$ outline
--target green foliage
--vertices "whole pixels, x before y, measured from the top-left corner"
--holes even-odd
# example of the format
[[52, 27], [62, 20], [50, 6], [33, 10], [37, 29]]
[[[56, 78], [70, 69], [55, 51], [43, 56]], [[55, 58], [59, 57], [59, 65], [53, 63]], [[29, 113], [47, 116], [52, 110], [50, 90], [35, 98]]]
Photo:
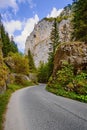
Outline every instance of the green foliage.
[[17, 46], [14, 41], [11, 41], [10, 44], [10, 52], [11, 52], [15, 53], [19, 51], [18, 50]]
[[32, 72], [36, 70], [36, 68], [34, 62], [33, 57], [30, 50], [28, 50], [28, 56], [29, 64], [29, 68], [30, 72]]
[[56, 49], [59, 43], [59, 34], [57, 25], [57, 21], [55, 17], [54, 20], [53, 26], [51, 32], [50, 37], [52, 44], [53, 51], [49, 53], [48, 64], [47, 62], [48, 70], [48, 76], [47, 81], [48, 79], [51, 75], [53, 71], [54, 63], [53, 65], [54, 60], [54, 56], [56, 51]]
[[54, 21], [54, 18], [53, 17], [47, 18], [47, 17], [43, 19], [50, 22]]
[[11, 92], [10, 91], [6, 91], [5, 93], [0, 95], [0, 130], [4, 129], [3, 128], [3, 125], [2, 125], [4, 121], [4, 116], [3, 116], [6, 109], [6, 107], [8, 103], [9, 99], [11, 95]]
[[14, 80], [15, 84], [17, 84], [24, 87], [28, 86], [32, 85], [31, 86], [35, 84], [33, 82], [26, 79], [24, 75], [19, 74], [15, 76], [15, 82]]
[[57, 25], [57, 21], [55, 17], [54, 22], [51, 32], [50, 37], [52, 43], [53, 49], [53, 55], [55, 53], [57, 45], [59, 44], [59, 34]]
[[28, 58], [18, 53], [10, 53], [8, 58], [7, 59], [11, 58], [11, 62], [13, 63], [13, 67], [12, 70], [13, 72], [27, 75], [29, 74], [29, 67], [28, 62]]
[[47, 64], [48, 68], [48, 76], [49, 78], [52, 74], [54, 65], [53, 61], [54, 63], [54, 53], [52, 52], [50, 52], [49, 55]]
[[1, 48], [0, 51], [0, 90], [2, 91], [4, 86], [5, 86], [6, 83], [5, 83], [7, 79], [8, 71], [8, 69], [4, 63], [1, 51]]
[[38, 78], [38, 82], [42, 83], [46, 83], [48, 81], [49, 75], [48, 70], [49, 72], [48, 68], [48, 64], [46, 63], [47, 64], [41, 63], [39, 67], [38, 66], [38, 71], [36, 72], [38, 72], [37, 76]]
[[58, 70], [57, 75], [57, 80], [61, 85], [65, 86], [70, 82], [72, 82], [74, 76], [73, 71], [73, 67], [69, 64], [67, 62], [63, 62], [62, 69], [60, 70]]
[[9, 52], [15, 52], [13, 53], [18, 52], [18, 50], [17, 46], [14, 41], [10, 41], [8, 34], [5, 30], [4, 26], [3, 25], [2, 23], [0, 27], [1, 31], [1, 38], [3, 46], [2, 49], [4, 58], [5, 56], [6, 58]]
[[82, 73], [75, 75], [74, 76], [74, 71], [73, 66], [67, 63], [68, 62], [63, 62], [63, 64], [61, 70], [58, 70], [57, 74], [56, 72], [56, 77], [50, 77], [48, 84], [46, 88], [49, 91], [55, 94], [60, 95], [66, 97], [67, 97], [78, 100], [87, 102], [87, 95], [86, 97], [87, 93], [87, 74], [82, 72]]
[[82, 72], [81, 74], [76, 75], [76, 77], [75, 77], [73, 82], [74, 86], [74, 91], [78, 94], [83, 94], [84, 95], [85, 94], [86, 96], [87, 92], [87, 74]]
[[87, 39], [87, 18], [86, 20], [87, 14], [87, 0], [75, 0], [74, 3], [74, 17], [72, 21], [73, 25], [73, 29], [74, 31], [72, 35], [73, 37], [71, 38], [75, 38], [75, 40], [85, 41], [86, 43]]
[[59, 16], [56, 18], [58, 23], [60, 23], [62, 20], [66, 20], [70, 17], [68, 16], [60, 16], [62, 15]]
[[8, 84], [7, 89], [11, 91], [12, 92], [14, 92], [19, 89], [23, 88], [23, 86], [22, 85], [12, 84]]

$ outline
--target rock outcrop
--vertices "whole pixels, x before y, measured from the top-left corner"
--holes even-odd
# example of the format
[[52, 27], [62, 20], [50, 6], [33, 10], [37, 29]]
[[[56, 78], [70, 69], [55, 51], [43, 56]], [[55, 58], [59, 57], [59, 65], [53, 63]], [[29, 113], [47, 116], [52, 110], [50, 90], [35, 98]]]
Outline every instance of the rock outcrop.
[[60, 44], [58, 48], [55, 56], [54, 65], [53, 75], [55, 76], [57, 71], [61, 69], [62, 63], [65, 61], [73, 65], [74, 67], [75, 73], [78, 73], [82, 71], [83, 70], [87, 70], [87, 44], [80, 42], [70, 42], [66, 43]]
[[[42, 62], [46, 63], [48, 60], [49, 52], [52, 51], [52, 44], [51, 46], [50, 42], [51, 44], [50, 35], [52, 28], [52, 24], [53, 26], [54, 19], [46, 18], [45, 18], [42, 20], [36, 25], [35, 26], [33, 31], [30, 35], [29, 37], [28, 35], [25, 45], [25, 55], [29, 54], [28, 53], [29, 48], [30, 50], [33, 55], [34, 60], [36, 67], [38, 67], [40, 63], [41, 62]], [[64, 15], [60, 17], [62, 18], [61, 19], [60, 23], [59, 21], [58, 23], [58, 28], [60, 40], [60, 42], [70, 41], [71, 27], [70, 17], [69, 19], [67, 16], [67, 19], [62, 19], [63, 17], [64, 16], [64, 18], [66, 14], [67, 14], [65, 10], [65, 12], [63, 11], [61, 15]], [[69, 14], [70, 16], [70, 11]]]

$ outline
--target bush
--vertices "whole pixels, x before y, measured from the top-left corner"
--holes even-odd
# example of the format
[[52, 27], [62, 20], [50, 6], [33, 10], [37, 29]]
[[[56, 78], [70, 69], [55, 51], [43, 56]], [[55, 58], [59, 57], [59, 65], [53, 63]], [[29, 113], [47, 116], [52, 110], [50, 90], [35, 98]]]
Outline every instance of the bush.
[[61, 70], [58, 70], [57, 75], [57, 82], [58, 82], [63, 86], [65, 87], [66, 85], [73, 81], [74, 76], [73, 69], [72, 65], [68, 64], [67, 62], [63, 62], [63, 65]]
[[10, 53], [8, 57], [6, 59], [5, 57], [5, 62], [8, 67], [9, 67], [12, 72], [17, 73], [28, 75], [29, 73], [29, 69], [28, 58], [18, 53]]
[[21, 74], [15, 76], [15, 84], [16, 84], [20, 85], [24, 87], [28, 86], [32, 85], [31, 86], [35, 84], [33, 82], [26, 79], [25, 80], [25, 76], [23, 75], [19, 75]]
[[87, 74], [82, 72], [83, 73], [77, 74], [79, 75], [74, 75], [74, 71], [73, 66], [69, 64], [66, 62], [64, 62], [60, 71], [59, 69], [56, 75], [56, 77], [52, 77], [52, 75], [49, 79], [49, 81], [46, 88], [47, 90], [57, 95], [58, 95], [71, 98], [74, 99], [87, 102], [87, 95], [86, 97], [87, 93]]
[[77, 75], [74, 79], [73, 84], [74, 82], [74, 91], [79, 94], [83, 94], [84, 95], [85, 94], [86, 96], [87, 92], [87, 74], [82, 72], [81, 74]]

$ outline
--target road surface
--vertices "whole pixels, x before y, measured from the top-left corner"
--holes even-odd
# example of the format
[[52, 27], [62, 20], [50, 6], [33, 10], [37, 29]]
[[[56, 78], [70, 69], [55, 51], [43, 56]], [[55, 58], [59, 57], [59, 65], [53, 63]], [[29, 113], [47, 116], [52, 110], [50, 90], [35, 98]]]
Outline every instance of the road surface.
[[22, 89], [13, 93], [13, 94], [8, 105], [8, 107], [6, 115], [6, 119], [4, 127], [4, 130], [87, 130], [87, 104], [65, 98], [58, 96], [55, 95], [50, 93], [45, 90], [45, 85], [40, 84], [40, 85], [34, 87]]

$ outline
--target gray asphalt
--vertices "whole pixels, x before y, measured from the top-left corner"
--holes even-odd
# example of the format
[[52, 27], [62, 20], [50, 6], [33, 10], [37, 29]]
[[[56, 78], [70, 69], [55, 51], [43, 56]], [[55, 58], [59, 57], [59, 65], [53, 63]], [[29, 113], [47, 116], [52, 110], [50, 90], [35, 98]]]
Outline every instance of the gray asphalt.
[[12, 96], [10, 102], [9, 102], [7, 111], [6, 116], [6, 121], [4, 125], [4, 130], [87, 130], [87, 104], [72, 100], [58, 96], [55, 95], [50, 93], [45, 90], [45, 85], [40, 84], [40, 85], [30, 88], [26, 88], [15, 92]]

